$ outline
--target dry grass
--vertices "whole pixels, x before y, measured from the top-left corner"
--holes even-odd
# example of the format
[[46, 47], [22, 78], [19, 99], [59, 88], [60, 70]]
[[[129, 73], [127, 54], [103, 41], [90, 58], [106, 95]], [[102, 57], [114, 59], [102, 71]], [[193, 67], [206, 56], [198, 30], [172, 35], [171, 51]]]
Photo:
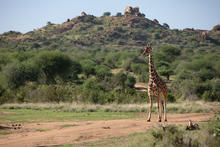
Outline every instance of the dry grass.
[[[20, 104], [16, 103], [11, 103], [13, 104], [4, 104], [0, 106], [0, 109], [29, 109], [38, 110], [47, 109], [56, 111], [67, 112], [147, 112], [149, 107], [149, 104], [107, 104], [103, 105], [95, 104], [65, 103], [58, 103], [60, 104], [54, 103], [24, 103]], [[169, 103], [167, 106], [167, 112], [170, 113], [200, 113], [207, 112], [211, 111], [210, 105], [200, 101], [194, 101], [196, 102], [191, 102], [173, 103]], [[154, 103], [153, 112], [157, 112], [156, 105]]]

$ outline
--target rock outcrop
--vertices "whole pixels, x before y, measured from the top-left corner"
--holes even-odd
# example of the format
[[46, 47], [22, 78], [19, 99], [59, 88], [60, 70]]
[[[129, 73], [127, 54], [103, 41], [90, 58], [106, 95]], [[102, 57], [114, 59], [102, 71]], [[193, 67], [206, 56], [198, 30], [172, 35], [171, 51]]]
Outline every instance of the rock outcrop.
[[213, 31], [220, 31], [220, 24], [217, 25], [212, 28]]
[[201, 37], [203, 40], [207, 40], [208, 35], [208, 31], [204, 31], [201, 33]]
[[125, 16], [133, 16], [131, 15], [136, 16], [142, 16], [145, 14], [141, 14], [139, 11], [139, 7], [135, 7], [133, 8], [130, 6], [129, 6], [125, 8], [124, 13]]
[[159, 24], [159, 21], [156, 19], [155, 19], [152, 21], [156, 24]]
[[87, 14], [85, 12], [81, 12], [81, 16], [86, 16]]

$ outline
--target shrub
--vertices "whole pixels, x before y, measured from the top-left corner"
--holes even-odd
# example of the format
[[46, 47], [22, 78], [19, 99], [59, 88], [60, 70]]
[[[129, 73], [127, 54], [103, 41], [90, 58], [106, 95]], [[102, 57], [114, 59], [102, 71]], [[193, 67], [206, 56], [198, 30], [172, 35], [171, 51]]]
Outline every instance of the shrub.
[[209, 90], [207, 91], [205, 91], [202, 96], [203, 100], [208, 101], [215, 101], [215, 100], [219, 101], [220, 100], [219, 97], [220, 97], [218, 94], [217, 96], [217, 91]]
[[95, 75], [95, 66], [94, 68], [95, 64], [93, 62], [89, 61], [84, 61], [84, 63], [82, 65], [82, 70], [86, 77], [88, 78], [90, 74], [91, 75]]
[[10, 62], [10, 59], [8, 55], [6, 54], [0, 54], [0, 72], [1, 70], [6, 64]]
[[49, 102], [58, 102], [56, 103], [63, 102], [72, 102], [72, 95], [73, 95], [72, 93], [73, 89], [67, 85], [66, 86], [62, 85], [42, 85], [37, 88], [37, 90], [38, 90], [36, 95], [37, 95], [36, 99], [40, 100], [38, 101]]
[[134, 86], [136, 82], [136, 80], [133, 76], [129, 75], [128, 74], [127, 79], [125, 82], [125, 86], [129, 88], [134, 88]]
[[165, 66], [161, 66], [158, 71], [159, 71], [160, 75], [165, 76], [166, 76], [167, 80], [170, 80], [170, 75], [174, 74], [173, 73], [173, 72], [169, 67]]
[[122, 89], [125, 89], [125, 83], [127, 79], [127, 75], [121, 72], [117, 73], [114, 77], [114, 81], [116, 85], [116, 86], [120, 86]]
[[109, 12], [105, 12], [104, 11], [103, 16], [110, 16], [112, 14]]
[[84, 82], [83, 86], [85, 91], [89, 89], [94, 90], [104, 90], [102, 86], [93, 79], [88, 79]]
[[96, 66], [95, 70], [96, 72], [96, 76], [97, 76], [99, 80], [104, 80], [106, 77], [111, 76], [111, 72], [109, 68], [108, 67], [104, 65], [99, 65], [101, 66]]
[[32, 63], [30, 62], [24, 62], [20, 63], [14, 63], [10, 65], [7, 67], [5, 75], [7, 79], [9, 87], [14, 88], [18, 88], [20, 86], [25, 84], [25, 82], [30, 81], [37, 81], [39, 76], [39, 68]]
[[53, 25], [55, 25], [49, 21], [47, 23], [48, 26]]
[[117, 12], [116, 16], [118, 17], [122, 16], [122, 13], [121, 12]]
[[81, 66], [78, 62], [74, 61], [73, 61], [66, 55], [60, 52], [56, 51], [44, 51], [46, 52], [41, 52], [35, 59], [35, 64], [37, 64], [42, 71], [45, 76], [45, 83], [50, 84], [56, 83], [55, 78], [58, 77], [65, 81], [66, 80], [73, 79], [73, 80], [77, 78], [77, 74], [81, 73]]
[[176, 100], [174, 96], [170, 93], [168, 93], [167, 96], [167, 101], [169, 102], [173, 102], [171, 103], [176, 102]]
[[87, 15], [83, 17], [82, 16], [81, 21], [86, 22], [95, 23], [95, 16], [91, 15]]
[[0, 87], [0, 104], [2, 104], [8, 101], [9, 97], [7, 97], [5, 96], [6, 90], [1, 84]]

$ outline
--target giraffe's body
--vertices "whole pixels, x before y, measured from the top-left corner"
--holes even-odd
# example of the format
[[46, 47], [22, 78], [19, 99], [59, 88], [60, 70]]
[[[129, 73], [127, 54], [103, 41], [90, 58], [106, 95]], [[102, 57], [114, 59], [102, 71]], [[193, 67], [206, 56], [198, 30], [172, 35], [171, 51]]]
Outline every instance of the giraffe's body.
[[145, 49], [143, 53], [143, 55], [148, 55], [149, 57], [149, 74], [148, 91], [148, 95], [150, 100], [150, 104], [149, 111], [148, 121], [150, 121], [151, 117], [152, 108], [153, 104], [153, 95], [157, 97], [158, 115], [158, 120], [160, 123], [162, 114], [162, 110], [161, 95], [164, 99], [163, 107], [164, 113], [164, 120], [167, 121], [166, 112], [166, 103], [167, 93], [167, 89], [166, 85], [158, 75], [154, 67], [153, 59], [152, 50], [151, 46], [148, 44]]

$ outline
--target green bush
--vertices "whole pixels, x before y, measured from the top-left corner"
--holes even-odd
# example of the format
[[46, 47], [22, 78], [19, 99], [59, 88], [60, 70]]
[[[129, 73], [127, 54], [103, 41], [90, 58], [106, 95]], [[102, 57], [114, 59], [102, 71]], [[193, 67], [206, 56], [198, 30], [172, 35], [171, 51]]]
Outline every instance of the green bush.
[[58, 77], [65, 81], [66, 80], [77, 79], [77, 74], [81, 73], [81, 66], [78, 62], [74, 61], [73, 61], [66, 55], [60, 52], [56, 51], [43, 51], [45, 52], [41, 52], [35, 59], [35, 64], [37, 64], [38, 65], [40, 70], [42, 71], [45, 76], [45, 83], [49, 84], [53, 84], [56, 83], [55, 78]]
[[85, 75], [87, 78], [91, 75], [95, 75], [95, 64], [91, 61], [84, 61], [84, 63], [82, 65], [82, 70]]
[[134, 86], [136, 82], [136, 80], [133, 76], [129, 75], [128, 74], [127, 79], [125, 82], [125, 86], [129, 88], [134, 88]]
[[104, 89], [96, 80], [92, 79], [88, 79], [84, 82], [83, 86], [85, 91], [88, 89], [95, 90], [104, 90]]
[[42, 85], [37, 88], [37, 95], [39, 95], [35, 98], [39, 100], [39, 101], [48, 102], [57, 102], [55, 103], [64, 102], [72, 102], [73, 98], [72, 99], [73, 94], [72, 93], [73, 89], [67, 85], [68, 86], [60, 85]]
[[0, 104], [3, 104], [8, 101], [9, 98], [5, 96], [6, 90], [1, 84], [0, 86]]
[[8, 82], [8, 86], [12, 88], [18, 88], [20, 86], [25, 84], [25, 82], [30, 81], [37, 81], [39, 76], [39, 68], [34, 64], [30, 62], [24, 62], [20, 63], [14, 63], [8, 66], [5, 70], [6, 78]]
[[215, 91], [211, 90], [207, 91], [205, 91], [202, 96], [203, 100], [208, 101], [216, 101], [214, 100], [219, 101], [220, 101], [220, 95], [219, 97], [220, 92]]
[[103, 65], [100, 65], [95, 67], [95, 71], [96, 75], [99, 80], [103, 80], [107, 77], [108, 77], [112, 75], [110, 70], [107, 66]]
[[103, 16], [110, 16], [112, 14], [109, 12], [105, 12], [104, 11]]
[[122, 16], [122, 13], [121, 12], [117, 12], [116, 15], [118, 17]]
[[170, 93], [168, 93], [167, 96], [167, 101], [172, 103], [176, 102], [176, 100], [175, 96], [174, 96]]

